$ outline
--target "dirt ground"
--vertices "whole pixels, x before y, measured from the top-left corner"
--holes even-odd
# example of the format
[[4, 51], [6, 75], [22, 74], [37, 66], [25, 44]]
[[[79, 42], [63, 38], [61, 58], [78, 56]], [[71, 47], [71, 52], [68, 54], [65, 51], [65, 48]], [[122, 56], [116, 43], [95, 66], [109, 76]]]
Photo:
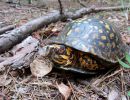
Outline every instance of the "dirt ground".
[[[47, 75], [41, 78], [37, 78], [33, 76], [32, 75], [29, 68], [25, 68], [18, 70], [13, 71], [8, 68], [5, 72], [1, 72], [0, 75], [0, 100], [64, 100], [64, 95], [63, 97], [62, 93], [58, 87], [60, 83], [64, 84], [68, 88], [71, 90], [71, 94], [68, 100], [129, 100], [130, 98], [127, 94], [127, 93], [130, 89], [130, 70], [125, 69], [119, 66], [116, 69], [114, 65], [113, 68], [105, 73], [106, 74], [103, 74], [92, 76], [87, 75], [75, 74], [71, 72], [65, 72], [60, 70], [60, 71], [55, 69], [50, 73]], [[0, 27], [4, 27], [4, 26], [12, 24], [16, 24], [17, 27], [24, 24], [25, 23], [40, 16], [42, 16], [49, 12], [53, 9], [53, 7], [48, 9], [46, 8], [40, 8], [33, 6], [30, 5], [26, 6], [22, 6], [0, 2]], [[83, 17], [88, 17], [93, 16], [97, 17], [101, 16], [105, 19], [107, 19], [114, 23], [115, 25], [119, 27], [121, 31], [119, 32], [124, 32], [128, 33], [126, 29], [127, 21], [125, 16], [125, 12], [119, 11], [121, 12], [104, 12], [106, 11], [98, 13], [93, 13], [85, 16]], [[58, 25], [63, 25], [63, 27], [66, 23], [61, 22], [58, 22], [53, 26]], [[49, 26], [47, 27], [42, 28], [46, 30]], [[117, 99], [112, 98], [117, 97]]]

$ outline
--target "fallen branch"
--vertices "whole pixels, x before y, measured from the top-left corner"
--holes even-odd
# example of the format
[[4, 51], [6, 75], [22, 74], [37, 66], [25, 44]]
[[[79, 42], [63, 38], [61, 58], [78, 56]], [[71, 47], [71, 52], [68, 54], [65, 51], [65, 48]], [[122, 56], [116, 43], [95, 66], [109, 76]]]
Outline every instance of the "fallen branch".
[[3, 71], [7, 65], [8, 66], [9, 66], [15, 69], [18, 68], [26, 67], [30, 65], [30, 63], [35, 59], [33, 59], [35, 55], [38, 50], [39, 45], [38, 47], [39, 42], [38, 40], [30, 36], [31, 37], [29, 37], [22, 42], [22, 43], [17, 45], [17, 46], [13, 48], [11, 52], [13, 55], [12, 57], [7, 57], [9, 58], [4, 59], [4, 61], [0, 62], [0, 71]]
[[82, 8], [80, 9], [75, 12], [66, 12], [65, 15], [67, 18], [74, 19], [80, 18], [84, 15], [92, 13], [95, 13], [103, 11], [114, 11], [125, 10], [130, 8], [130, 5], [123, 7], [122, 6], [108, 7], [97, 7], [97, 8], [93, 6], [94, 7], [88, 8]]
[[24, 39], [27, 37], [33, 32], [44, 26], [54, 22], [58, 21], [60, 17], [59, 13], [57, 12], [58, 11], [51, 13], [47, 15], [31, 21], [22, 26], [17, 28], [6, 34], [4, 34], [0, 35], [0, 53], [6, 52], [5, 51], [10, 49], [12, 47], [18, 43], [19, 43]]
[[0, 35], [6, 32], [7, 31], [14, 29], [16, 26], [17, 25], [10, 25], [5, 27], [4, 27], [0, 29]]

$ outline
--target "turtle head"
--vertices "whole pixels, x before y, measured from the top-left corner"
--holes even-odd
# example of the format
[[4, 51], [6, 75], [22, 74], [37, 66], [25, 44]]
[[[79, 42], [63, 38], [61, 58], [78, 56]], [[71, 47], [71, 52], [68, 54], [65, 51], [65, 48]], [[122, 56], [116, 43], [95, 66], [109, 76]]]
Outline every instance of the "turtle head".
[[51, 44], [53, 45], [48, 45], [44, 47], [43, 46], [42, 55], [45, 56], [49, 57], [49, 59], [50, 59], [54, 62], [58, 64], [64, 65], [68, 64], [67, 65], [71, 63], [70, 59], [71, 49], [63, 45], [55, 44]]
[[43, 47], [39, 52], [40, 55], [45, 56], [49, 56], [47, 57], [54, 55], [52, 56], [56, 55], [60, 55], [64, 54], [66, 50], [65, 51], [65, 46], [64, 45], [60, 45], [55, 44], [51, 45], [48, 45]]

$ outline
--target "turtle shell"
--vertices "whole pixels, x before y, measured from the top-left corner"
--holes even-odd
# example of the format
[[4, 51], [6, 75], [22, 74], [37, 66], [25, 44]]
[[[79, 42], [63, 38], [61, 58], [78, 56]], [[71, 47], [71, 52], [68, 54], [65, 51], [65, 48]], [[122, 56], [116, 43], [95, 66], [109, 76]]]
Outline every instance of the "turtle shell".
[[127, 50], [126, 45], [122, 42], [120, 34], [114, 26], [109, 23], [111, 22], [105, 21], [107, 20], [92, 18], [88, 18], [90, 19], [82, 19], [70, 22], [64, 29], [62, 33], [52, 42], [63, 44], [69, 46], [73, 48], [84, 52], [89, 53], [96, 56], [101, 59], [105, 60], [105, 61], [113, 63], [117, 63], [117, 57], [121, 59], [123, 58], [125, 53]]

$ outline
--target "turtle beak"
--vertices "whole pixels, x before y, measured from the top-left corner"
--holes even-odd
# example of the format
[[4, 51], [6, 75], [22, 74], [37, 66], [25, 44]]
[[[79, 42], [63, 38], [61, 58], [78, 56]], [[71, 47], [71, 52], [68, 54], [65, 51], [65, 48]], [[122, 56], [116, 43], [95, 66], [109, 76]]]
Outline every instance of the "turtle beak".
[[48, 45], [46, 46], [45, 46], [39, 49], [38, 54], [45, 57], [46, 56], [52, 55], [56, 49], [59, 49], [61, 47], [58, 45]]
[[39, 48], [38, 54], [42, 56], [48, 56], [50, 53], [51, 47], [47, 45], [48, 46], [45, 46], [41, 48]]

